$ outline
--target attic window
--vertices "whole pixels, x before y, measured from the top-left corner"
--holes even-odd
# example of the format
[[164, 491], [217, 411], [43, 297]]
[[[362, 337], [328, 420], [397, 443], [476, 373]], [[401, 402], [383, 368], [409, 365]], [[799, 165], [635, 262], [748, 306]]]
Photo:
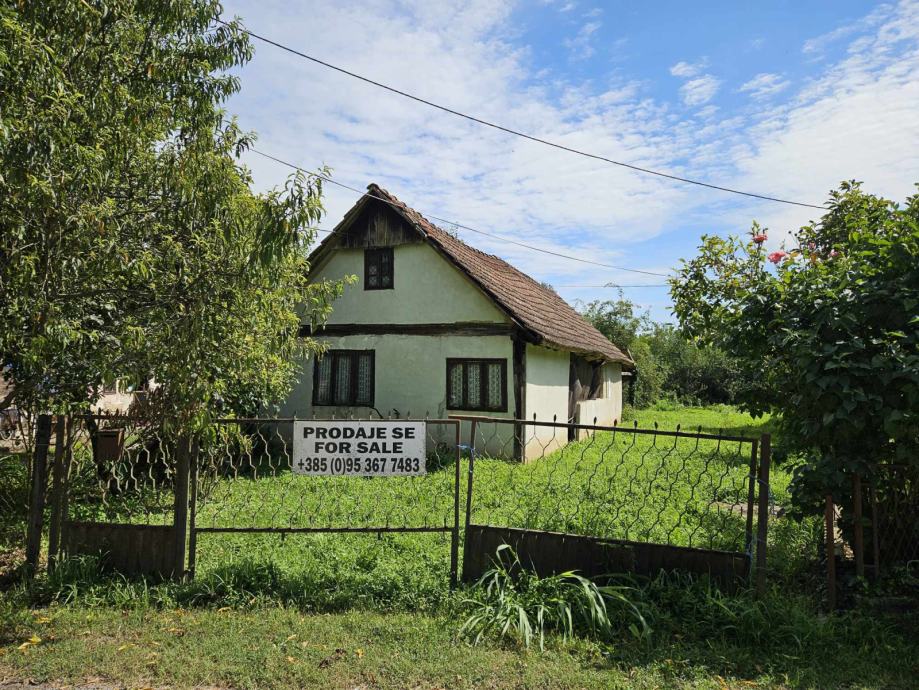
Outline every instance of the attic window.
[[377, 290], [390, 289], [394, 288], [393, 263], [393, 251], [392, 247], [365, 249], [364, 274], [364, 290]]

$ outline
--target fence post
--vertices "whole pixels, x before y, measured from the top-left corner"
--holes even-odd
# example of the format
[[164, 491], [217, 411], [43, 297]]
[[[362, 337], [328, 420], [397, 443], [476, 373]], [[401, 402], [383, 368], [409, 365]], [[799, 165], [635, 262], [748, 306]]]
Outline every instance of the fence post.
[[874, 570], [874, 577], [876, 581], [880, 579], [881, 572], [879, 540], [879, 526], [877, 508], [877, 488], [875, 483], [871, 488], [871, 513], [872, 535]]
[[836, 600], [835, 554], [834, 522], [835, 522], [833, 499], [831, 494], [826, 494], [825, 521], [825, 546], [827, 562], [827, 574], [828, 606], [830, 611], [835, 610]]
[[753, 520], [756, 497], [756, 489], [758, 466], [757, 467], [758, 441], [753, 441], [751, 451], [749, 471], [749, 484], [747, 500], [747, 511], [745, 529], [745, 552], [747, 556], [748, 578], [752, 575], [753, 569]]
[[58, 416], [55, 435], [55, 451], [52, 469], [51, 514], [49, 529], [48, 558], [48, 568], [49, 572], [54, 569], [60, 548], [61, 528], [63, 517], [62, 511], [63, 505], [63, 496], [65, 476], [64, 472], [65, 464], [65, 427], [67, 423], [64, 416]]
[[190, 500], [188, 521], [189, 525], [188, 530], [188, 575], [190, 579], [194, 579], [196, 564], [196, 544], [197, 540], [196, 521], [199, 465], [200, 453], [199, 455], [200, 447], [197, 439], [192, 445], [190, 461], [189, 479], [190, 487]]
[[41, 414], [37, 419], [30, 488], [30, 499], [26, 541], [26, 558], [28, 575], [32, 576], [37, 570], [40, 551], [47, 482], [47, 457], [50, 444], [52, 417], [46, 414]]
[[757, 536], [756, 559], [756, 592], [761, 597], [765, 592], [766, 584], [767, 545], [769, 504], [769, 477], [771, 454], [771, 434], [762, 434], [760, 441], [760, 461], [759, 474]]
[[862, 520], [863, 516], [862, 505], [862, 496], [860, 475], [856, 474], [853, 477], [854, 528], [854, 552], [856, 567], [856, 575], [863, 578], [865, 574], [864, 549], [864, 537]]
[[461, 452], [460, 448], [461, 440], [461, 422], [455, 421], [455, 452], [454, 523], [451, 538], [451, 559], [450, 586], [451, 590], [456, 589], [458, 581], [459, 556], [458, 558], [459, 544], [460, 520], [460, 495], [461, 473]]
[[173, 536], [174, 550], [172, 579], [179, 581], [184, 578], [185, 566], [186, 535], [188, 516], [190, 453], [190, 438], [183, 436], [178, 440], [176, 461]]

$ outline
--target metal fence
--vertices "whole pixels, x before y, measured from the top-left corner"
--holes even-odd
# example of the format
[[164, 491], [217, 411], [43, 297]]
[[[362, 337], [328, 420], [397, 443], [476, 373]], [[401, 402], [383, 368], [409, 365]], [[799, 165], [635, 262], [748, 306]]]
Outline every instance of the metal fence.
[[[47, 538], [50, 567], [62, 555], [103, 552], [112, 566], [129, 573], [157, 573], [178, 577], [218, 568], [229, 559], [282, 557], [294, 564], [305, 551], [295, 552], [290, 540], [300, 535], [327, 535], [302, 543], [317, 545], [312, 557], [322, 557], [322, 539], [361, 539], [360, 535], [386, 536], [394, 550], [404, 549], [408, 569], [413, 558], [439, 564], [454, 586], [460, 574], [460, 545], [464, 542], [465, 564], [487, 565], [494, 554], [490, 538], [507, 539], [511, 529], [538, 536], [557, 560], [573, 555], [572, 544], [606, 568], [611, 545], [629, 550], [616, 567], [637, 572], [673, 569], [747, 576], [756, 558], [757, 586], [764, 586], [768, 512], [769, 436], [754, 439], [732, 435], [461, 416], [445, 419], [401, 420], [424, 422], [427, 471], [416, 476], [310, 476], [296, 470], [293, 443], [295, 425], [317, 426], [324, 421], [263, 418], [221, 420], [194, 440], [163, 431], [162, 425], [122, 415], [88, 415], [39, 419], [31, 454], [38, 481], [33, 481], [26, 558], [36, 567], [39, 545]], [[419, 551], [419, 534], [439, 539], [442, 557]], [[526, 462], [508, 460], [516, 448], [526, 454]], [[364, 424], [381, 420], [338, 420]]]
[[[826, 495], [825, 505], [825, 546], [827, 573], [827, 596], [829, 608], [835, 608], [844, 578], [839, 577], [838, 569], [857, 578], [870, 577], [876, 581], [902, 570], [904, 576], [899, 584], [919, 581], [919, 465], [881, 463], [875, 467], [870, 478], [854, 474], [848, 477], [852, 490], [843, 496]], [[891, 584], [896, 589], [897, 585], [895, 581]]]
[[[200, 442], [196, 475], [193, 480], [190, 568], [193, 572], [200, 558], [219, 558], [226, 548], [200, 549], [200, 539], [222, 539], [236, 549], [266, 547], [257, 536], [311, 534], [389, 534], [428, 533], [449, 536], [450, 582], [456, 584], [460, 533], [460, 509], [459, 422], [445, 419], [406, 420], [425, 423], [426, 472], [415, 476], [312, 476], [295, 473], [292, 443], [294, 419], [222, 419], [212, 439]], [[339, 420], [359, 423], [381, 420]], [[303, 421], [307, 426], [316, 420]]]
[[[628, 545], [632, 552], [625, 567], [641, 571], [689, 564], [690, 569], [748, 575], [756, 553], [760, 578], [765, 577], [765, 552], [768, 511], [769, 436], [758, 438], [631, 427], [584, 425], [494, 418], [458, 417], [471, 424], [469, 444], [473, 456], [468, 471], [466, 518], [468, 540], [470, 526], [485, 526], [527, 534], [548, 532]], [[505, 460], [504, 446], [515, 440], [529, 458], [523, 465]], [[559, 550], [557, 542], [545, 548]]]

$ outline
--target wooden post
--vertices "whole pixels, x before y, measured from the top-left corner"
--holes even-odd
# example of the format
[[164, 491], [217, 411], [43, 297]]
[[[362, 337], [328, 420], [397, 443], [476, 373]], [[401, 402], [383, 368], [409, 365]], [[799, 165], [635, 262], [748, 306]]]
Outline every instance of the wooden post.
[[861, 481], [860, 477], [857, 473], [853, 478], [854, 525], [854, 551], [856, 567], [856, 575], [859, 577], [865, 577], [863, 521]]
[[760, 441], [760, 461], [758, 483], [759, 483], [758, 494], [759, 499], [758, 506], [756, 557], [756, 591], [759, 596], [765, 595], [766, 582], [767, 546], [769, 507], [769, 476], [771, 456], [771, 434], [762, 434]]
[[189, 483], [190, 481], [190, 501], [188, 521], [189, 525], [188, 532], [188, 578], [194, 579], [196, 564], [196, 547], [197, 539], [196, 522], [199, 466], [199, 445], [196, 440], [193, 444], [190, 462]]
[[825, 522], [825, 547], [827, 562], [827, 587], [828, 607], [830, 611], [835, 610], [836, 598], [835, 553], [834, 523], [835, 521], [834, 508], [832, 495], [826, 495]]
[[181, 581], [185, 574], [185, 562], [186, 536], [188, 517], [190, 458], [190, 438], [182, 436], [177, 443], [176, 458], [174, 516], [173, 532], [174, 546], [173, 571], [172, 576], [174, 580]]
[[65, 429], [66, 421], [64, 416], [58, 416], [57, 420], [55, 438], [55, 451], [52, 468], [51, 511], [49, 530], [48, 557], [48, 568], [49, 572], [54, 569], [60, 547], [63, 502], [65, 457]]
[[50, 443], [52, 419], [50, 415], [42, 414], [37, 418], [35, 441], [32, 466], [30, 499], [26, 541], [26, 560], [29, 577], [34, 575], [37, 569], [39, 560], [47, 483], [47, 457]]
[[880, 526], [878, 521], [877, 500], [877, 488], [876, 483], [871, 489], [871, 509], [873, 553], [874, 569], [874, 576], [877, 581], [880, 577], [881, 571], [880, 560], [879, 537]]

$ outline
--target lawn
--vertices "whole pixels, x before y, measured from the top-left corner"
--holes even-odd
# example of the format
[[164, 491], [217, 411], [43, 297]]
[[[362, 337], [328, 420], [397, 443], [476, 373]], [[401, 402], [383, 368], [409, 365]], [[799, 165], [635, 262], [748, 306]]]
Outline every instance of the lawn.
[[[553, 639], [545, 654], [492, 644], [473, 648], [456, 638], [465, 595], [448, 591], [450, 534], [282, 535], [199, 533], [197, 578], [184, 584], [126, 581], [101, 575], [92, 562], [74, 563], [24, 589], [9, 590], [0, 604], [0, 677], [76, 680], [97, 676], [125, 686], [351, 687], [713, 687], [908, 687], [913, 670], [901, 660], [917, 658], [916, 649], [891, 627], [867, 617], [819, 617], [814, 599], [786, 591], [814, 552], [820, 525], [777, 517], [770, 525], [770, 561], [774, 590], [763, 603], [743, 592], [729, 598], [703, 584], [637, 583], [633, 595], [651, 620], [652, 638], [613, 643]], [[726, 548], [743, 548], [743, 521], [735, 508], [745, 500], [748, 454], [737, 445], [615, 433], [589, 437], [526, 467], [481, 457], [476, 460], [473, 521]], [[197, 526], [452, 525], [454, 465], [446, 463], [420, 478], [372, 479], [301, 477], [253, 461], [248, 471], [204, 486]], [[641, 427], [682, 428], [755, 436], [770, 428], [770, 423], [723, 408], [638, 411]], [[788, 476], [778, 467], [773, 473], [772, 501], [779, 506], [787, 499]]]

